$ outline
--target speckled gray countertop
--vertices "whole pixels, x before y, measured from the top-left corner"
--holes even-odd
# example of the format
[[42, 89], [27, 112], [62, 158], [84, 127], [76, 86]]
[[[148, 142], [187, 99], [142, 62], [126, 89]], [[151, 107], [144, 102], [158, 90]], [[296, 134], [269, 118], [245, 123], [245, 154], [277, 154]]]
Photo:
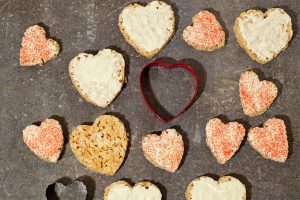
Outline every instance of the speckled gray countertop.
[[[253, 200], [300, 200], [300, 131], [299, 110], [300, 63], [299, 54], [300, 50], [299, 25], [300, 1], [292, 0], [276, 0], [272, 1], [260, 0], [215, 0], [207, 1], [193, 0], [169, 1], [176, 13], [176, 34], [167, 46], [155, 58], [183, 60], [197, 69], [201, 80], [201, 94], [192, 107], [178, 119], [167, 125], [162, 123], [153, 117], [143, 102], [139, 89], [138, 76], [142, 66], [150, 61], [136, 53], [132, 47], [125, 42], [117, 26], [118, 15], [124, 6], [133, 1], [117, 0], [87, 0], [83, 1], [59, 0], [25, 0], [0, 0], [0, 88], [1, 94], [0, 103], [1, 107], [0, 122], [0, 199], [20, 200], [25, 199], [43, 199], [48, 185], [63, 177], [77, 178], [82, 176], [89, 185], [91, 199], [103, 199], [103, 189], [112, 182], [121, 179], [137, 182], [143, 180], [153, 180], [161, 189], [166, 200], [183, 200], [187, 184], [198, 176], [208, 174], [215, 178], [228, 174], [234, 175], [246, 184], [248, 197]], [[131, 136], [131, 143], [127, 158], [115, 176], [108, 177], [88, 171], [77, 161], [67, 143], [62, 158], [55, 164], [50, 164], [39, 159], [26, 147], [22, 140], [22, 130], [25, 126], [52, 116], [60, 121], [64, 128], [66, 138], [74, 127], [85, 122], [92, 122], [99, 114], [114, 113], [124, 121]], [[290, 153], [289, 159], [283, 164], [264, 159], [245, 142], [235, 156], [225, 165], [218, 164], [205, 143], [205, 125], [209, 119], [221, 115], [229, 120], [239, 119], [245, 121], [248, 127], [259, 125], [272, 116], [279, 116], [287, 122], [289, 135]], [[126, 57], [128, 83], [113, 104], [105, 109], [99, 108], [83, 100], [72, 85], [68, 73], [68, 63], [77, 54], [84, 51], [94, 52], [106, 47], [116, 49]], [[241, 12], [251, 8], [260, 8], [264, 9], [277, 6], [284, 8], [292, 16], [294, 36], [288, 49], [268, 64], [261, 65], [251, 60], [235, 41], [232, 28], [235, 19]], [[186, 153], [183, 164], [177, 172], [173, 174], [157, 169], [144, 159], [141, 147], [141, 139], [146, 133], [176, 126], [183, 134], [186, 141]], [[238, 80], [241, 72], [249, 68], [255, 68], [261, 71], [264, 76], [276, 80], [281, 85], [279, 96], [271, 107], [264, 115], [254, 118], [247, 117], [243, 114], [238, 93]], [[192, 16], [202, 9], [212, 10], [222, 21], [228, 38], [225, 48], [209, 53], [195, 51], [181, 40], [181, 34], [185, 26], [190, 25]], [[62, 51], [57, 59], [49, 62], [43, 67], [20, 68], [19, 63], [19, 50], [22, 36], [26, 28], [41, 22], [50, 36], [56, 38], [62, 46]], [[172, 112], [185, 101], [191, 91], [190, 77], [180, 70], [165, 74], [160, 70], [154, 70], [151, 75], [155, 93], [160, 94], [162, 103], [167, 103]], [[168, 80], [177, 87], [170, 87]]]

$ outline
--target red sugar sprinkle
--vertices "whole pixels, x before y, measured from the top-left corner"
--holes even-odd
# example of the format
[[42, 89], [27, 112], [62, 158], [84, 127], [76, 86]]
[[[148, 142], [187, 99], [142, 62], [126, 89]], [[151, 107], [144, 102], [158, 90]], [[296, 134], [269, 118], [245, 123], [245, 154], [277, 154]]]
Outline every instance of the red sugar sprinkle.
[[267, 159], [269, 159], [280, 162], [284, 162], [287, 158], [288, 154], [288, 143], [287, 138], [286, 127], [284, 121], [280, 119], [274, 118], [268, 120], [264, 123], [263, 128], [261, 128], [257, 127], [250, 130], [248, 134], [248, 140], [253, 148], [257, 150], [261, 155]]
[[262, 114], [273, 102], [277, 95], [277, 88], [275, 84], [269, 81], [260, 81], [256, 73], [252, 71], [246, 71], [241, 75], [239, 84], [240, 90], [240, 95], [243, 108], [245, 114], [251, 116], [255, 116], [259, 114]]
[[62, 150], [63, 142], [63, 132], [61, 126], [58, 121], [57, 121], [53, 119], [46, 119], [39, 127], [34, 125], [27, 126], [23, 131], [23, 139], [25, 143], [30, 149], [32, 151], [41, 158], [48, 161], [52, 162], [56, 162], [59, 157]]
[[47, 39], [45, 30], [41, 27], [37, 25], [36, 25], [29, 27], [24, 34], [24, 35], [22, 39], [22, 46], [20, 50], [20, 64], [23, 66], [28, 66], [40, 64], [41, 65], [51, 59], [58, 55], [59, 51], [59, 46], [57, 42], [51, 39]]
[[225, 33], [214, 15], [208, 11], [202, 11], [193, 17], [193, 26], [189, 26], [185, 29], [183, 33], [183, 37], [186, 41], [188, 43], [194, 46], [199, 46], [197, 45], [208, 47], [206, 48], [211, 48], [217, 46], [225, 41]]
[[183, 155], [184, 149], [184, 144], [182, 138], [182, 136], [174, 129], [168, 129], [164, 131], [163, 131], [161, 135], [160, 136], [155, 134], [150, 134], [144, 137], [142, 144], [142, 146], [144, 153], [150, 160], [154, 162], [160, 167], [166, 170], [171, 172], [175, 172], [177, 169], [181, 161]]
[[206, 126], [206, 141], [213, 154], [219, 163], [223, 164], [231, 158], [239, 148], [242, 141], [245, 135], [245, 128], [240, 124], [236, 122], [232, 122], [225, 124], [219, 119], [218, 118], [214, 118], [209, 121]]

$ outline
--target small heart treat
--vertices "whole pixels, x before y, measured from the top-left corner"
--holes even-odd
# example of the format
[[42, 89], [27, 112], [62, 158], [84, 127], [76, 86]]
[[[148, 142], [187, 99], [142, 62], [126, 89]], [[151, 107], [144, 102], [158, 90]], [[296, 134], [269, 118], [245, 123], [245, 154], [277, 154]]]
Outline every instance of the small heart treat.
[[214, 156], [220, 164], [225, 164], [225, 162], [229, 160], [236, 152], [239, 148], [242, 142], [245, 135], [245, 129], [242, 124], [240, 124], [236, 122], [230, 122], [226, 124], [222, 123], [221, 119], [215, 118], [210, 120], [209, 121], [206, 126], [206, 142], [208, 146], [211, 150]]
[[276, 85], [273, 83], [269, 81], [260, 81], [256, 73], [252, 71], [247, 71], [243, 73], [242, 73], [239, 81], [239, 85], [240, 97], [244, 113], [249, 116], [254, 117], [263, 114], [270, 106], [274, 101], [277, 96], [278, 91]]
[[162, 199], [162, 195], [158, 187], [150, 182], [144, 181], [145, 182], [141, 182], [137, 183], [133, 188], [131, 185], [124, 181], [117, 181], [105, 188], [104, 196], [104, 200], [122, 200], [120, 199], [127, 200], [160, 200]]
[[44, 65], [43, 64], [52, 59], [56, 58], [59, 53], [60, 49], [59, 44], [55, 41], [53, 39], [49, 39], [46, 37], [46, 33], [44, 29], [38, 25], [34, 25], [26, 29], [26, 30], [22, 39], [22, 42], [20, 52], [20, 65], [23, 66]]
[[194, 25], [186, 27], [184, 31], [182, 37], [185, 42], [191, 46], [198, 50], [209, 51], [213, 51], [222, 47], [225, 45], [225, 33], [222, 28], [222, 27], [213, 14], [208, 11], [205, 10], [200, 12], [196, 15], [192, 18], [193, 24]]
[[125, 62], [122, 55], [114, 50], [109, 49], [105, 49], [100, 51], [95, 56], [91, 54], [82, 53], [77, 56], [70, 62], [69, 69], [70, 76], [73, 84], [82, 97], [87, 101], [104, 108], [110, 104], [120, 92], [125, 81]]
[[264, 13], [259, 10], [249, 10], [240, 14], [240, 15], [236, 20], [233, 29], [237, 40], [240, 45], [252, 59], [262, 64], [264, 64], [270, 61], [287, 48], [288, 44], [291, 39], [293, 35], [292, 23], [291, 18], [283, 9], [279, 8], [273, 8]]
[[46, 120], [42, 122], [40, 126], [32, 125], [26, 127], [23, 131], [23, 139], [25, 143], [33, 153], [37, 155], [40, 158], [46, 161], [51, 162], [57, 162], [58, 159], [62, 151], [63, 147], [64, 140], [62, 127], [61, 126], [58, 121], [57, 121], [53, 119], [46, 119]]
[[181, 135], [174, 129], [168, 129], [163, 131], [161, 135], [153, 134], [149, 134], [143, 138], [142, 147], [145, 158], [149, 161], [155, 166], [170, 172], [175, 172], [178, 168], [180, 164], [184, 151], [184, 143]]
[[203, 176], [196, 179], [190, 183], [187, 189], [185, 196], [186, 196], [186, 200], [246, 200], [246, 189], [244, 184], [242, 183], [237, 179], [231, 176], [224, 176], [222, 177], [217, 181], [211, 178], [206, 176]]
[[102, 115], [97, 118], [92, 126], [84, 125], [77, 126], [72, 132], [70, 136], [70, 145], [73, 152], [77, 159], [85, 166], [92, 171], [102, 174], [105, 174], [110, 176], [114, 175], [119, 168], [123, 162], [126, 152], [128, 143], [128, 139], [127, 134], [125, 128], [123, 124], [117, 117], [110, 115]]
[[280, 119], [274, 118], [267, 120], [264, 124], [262, 128], [257, 127], [250, 129], [249, 133], [248, 134], [248, 140], [253, 148], [259, 152], [264, 158], [279, 162], [285, 162], [288, 156], [288, 142], [287, 138], [286, 127], [284, 121]]
[[133, 46], [138, 53], [146, 57], [150, 58], [157, 54], [169, 41], [172, 37], [175, 31], [175, 18], [174, 13], [171, 7], [167, 4], [162, 1], [153, 1], [144, 7], [138, 4], [132, 4], [125, 7], [122, 11], [119, 16], [119, 20], [118, 24], [121, 32], [127, 42]]

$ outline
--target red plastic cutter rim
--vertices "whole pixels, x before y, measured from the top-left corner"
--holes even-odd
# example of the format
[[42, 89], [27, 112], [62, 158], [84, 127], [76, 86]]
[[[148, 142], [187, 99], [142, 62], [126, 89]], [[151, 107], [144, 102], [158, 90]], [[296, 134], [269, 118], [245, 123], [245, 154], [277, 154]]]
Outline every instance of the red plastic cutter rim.
[[[189, 107], [193, 104], [196, 99], [199, 86], [199, 78], [197, 72], [189, 65], [185, 63], [179, 62], [172, 64], [157, 60], [149, 63], [144, 66], [141, 71], [140, 74], [139, 78], [140, 90], [142, 94], [144, 101], [154, 116], [164, 123], [168, 123], [176, 119], [177, 118], [186, 111], [187, 111]], [[142, 80], [146, 69], [152, 68], [153, 67], [162, 67], [167, 69], [180, 68], [184, 69], [192, 75], [195, 81], [195, 88], [193, 96], [189, 102], [183, 109], [183, 110], [170, 119], [167, 120], [160, 116], [152, 107], [148, 101], [144, 93], [144, 90], [142, 84]], [[158, 100], [154, 97], [156, 101]]]

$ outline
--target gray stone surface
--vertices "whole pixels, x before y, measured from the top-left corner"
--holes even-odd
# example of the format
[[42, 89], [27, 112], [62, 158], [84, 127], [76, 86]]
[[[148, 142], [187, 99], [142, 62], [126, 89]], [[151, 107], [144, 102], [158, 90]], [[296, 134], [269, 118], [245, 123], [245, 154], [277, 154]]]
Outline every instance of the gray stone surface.
[[[300, 137], [299, 104], [300, 66], [299, 25], [300, 1], [292, 0], [276, 0], [272, 1], [260, 0], [217, 0], [205, 1], [193, 0], [169, 1], [176, 12], [177, 31], [174, 37], [168, 45], [156, 58], [162, 57], [180, 60], [184, 59], [195, 67], [200, 74], [202, 92], [195, 104], [182, 116], [168, 125], [163, 124], [153, 117], [143, 102], [138, 83], [138, 76], [142, 66], [150, 61], [136, 53], [132, 47], [126, 43], [117, 27], [118, 14], [129, 1], [121, 0], [87, 0], [83, 1], [59, 0], [25, 0], [0, 0], [0, 87], [1, 95], [0, 102], [1, 108], [0, 119], [0, 199], [43, 199], [48, 185], [63, 177], [69, 177], [73, 179], [84, 176], [89, 177], [89, 186], [93, 191], [88, 198], [102, 199], [105, 186], [119, 179], [125, 179], [134, 182], [145, 180], [153, 180], [161, 189], [166, 200], [183, 200], [187, 184], [198, 176], [206, 174], [216, 177], [231, 173], [247, 185], [248, 199], [257, 200], [300, 200]], [[126, 122], [127, 129], [131, 136], [131, 143], [126, 161], [114, 177], [108, 177], [93, 173], [85, 169], [76, 159], [67, 143], [62, 157], [57, 164], [50, 164], [39, 159], [26, 147], [22, 140], [22, 129], [28, 125], [54, 115], [63, 124], [66, 138], [74, 127], [85, 122], [92, 122], [99, 114], [114, 113]], [[278, 115], [285, 119], [288, 125], [290, 146], [290, 158], [282, 164], [264, 159], [245, 142], [237, 154], [226, 164], [221, 166], [216, 161], [205, 143], [205, 124], [209, 119], [219, 115], [226, 116], [228, 120], [242, 119], [250, 126], [257, 126], [269, 118]], [[112, 47], [119, 50], [125, 56], [127, 64], [128, 83], [116, 100], [105, 110], [84, 101], [72, 85], [68, 73], [68, 62], [80, 52], [101, 50], [106, 47]], [[292, 16], [294, 32], [294, 37], [288, 49], [271, 62], [261, 65], [251, 60], [236, 42], [231, 27], [239, 13], [251, 8], [266, 8], [275, 6], [283, 7]], [[141, 140], [144, 135], [153, 131], [161, 130], [175, 125], [183, 134], [186, 141], [186, 154], [183, 164], [176, 173], [170, 174], [154, 167], [144, 159], [141, 148]], [[249, 68], [257, 68], [267, 77], [277, 80], [281, 87], [279, 96], [271, 107], [264, 115], [254, 118], [247, 117], [243, 114], [238, 95], [238, 80], [241, 72]], [[228, 38], [226, 46], [218, 51], [208, 53], [195, 51], [181, 40], [181, 34], [185, 26], [190, 25], [192, 16], [202, 9], [212, 10], [221, 19]], [[59, 57], [42, 67], [21, 68], [18, 63], [21, 38], [26, 28], [37, 23], [43, 23], [51, 37], [55, 37], [63, 47]], [[173, 82], [179, 85], [168, 91], [172, 98], [162, 97], [161, 103], [166, 103], [172, 112], [187, 99], [180, 97], [190, 95], [191, 86], [188, 75], [173, 71], [170, 75], [174, 75]], [[162, 79], [167, 76], [159, 70], [150, 73], [155, 94], [163, 94], [171, 86], [162, 87], [168, 82]], [[182, 83], [177, 81], [176, 77], [182, 77]]]

